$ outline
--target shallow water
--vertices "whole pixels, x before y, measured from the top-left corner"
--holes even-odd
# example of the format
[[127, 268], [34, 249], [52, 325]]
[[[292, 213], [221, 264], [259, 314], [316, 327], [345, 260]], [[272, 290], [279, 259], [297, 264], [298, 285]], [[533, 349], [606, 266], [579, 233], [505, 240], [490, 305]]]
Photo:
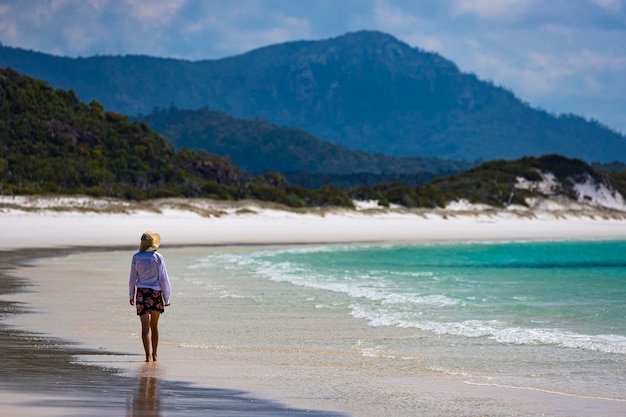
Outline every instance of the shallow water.
[[[216, 253], [190, 258], [179, 271], [179, 278], [213, 291], [214, 295], [267, 303], [266, 313], [270, 316], [278, 314], [277, 309], [301, 313], [304, 317], [315, 317], [322, 309], [364, 320], [374, 331], [372, 340], [360, 339], [358, 334], [343, 334], [365, 356], [396, 360], [398, 365], [466, 376], [471, 382], [507, 385], [560, 392], [573, 395], [625, 399], [626, 385], [624, 366], [626, 359], [626, 280], [625, 242], [595, 241], [591, 242], [529, 242], [364, 246], [325, 246]], [[395, 330], [393, 340], [376, 339], [376, 328], [384, 338], [389, 327]], [[281, 328], [278, 315], [276, 326]], [[282, 344], [290, 338], [279, 339]]]
[[[171, 305], [161, 319], [161, 339], [166, 357], [160, 366], [163, 376], [226, 388], [255, 389], [298, 404], [322, 405], [344, 411], [357, 410], [357, 415], [381, 415], [381, 409], [403, 415], [535, 415], [538, 399], [529, 397], [526, 408], [512, 409], [506, 399], [514, 396], [513, 404], [520, 404], [527, 392], [558, 395], [544, 398], [547, 415], [617, 415], [626, 410], [625, 264], [620, 257], [626, 246], [625, 242], [511, 242], [419, 245], [375, 245], [271, 247], [203, 247], [163, 249], [174, 292]], [[55, 335], [76, 341], [82, 335], [87, 346], [105, 350], [115, 338], [115, 348], [133, 349], [141, 359], [138, 321], [126, 299], [128, 269], [132, 253], [120, 251], [105, 253], [85, 253], [51, 260], [37, 283], [48, 296], [37, 301], [36, 309], [50, 311], [62, 325], [53, 327]], [[62, 296], [69, 291], [80, 301], [97, 292], [100, 305], [83, 302], [68, 303]], [[449, 382], [438, 388], [424, 387], [425, 376]], [[506, 391], [472, 393], [471, 387], [503, 387]], [[554, 398], [563, 399], [569, 405], [555, 407]], [[37, 316], [19, 318], [34, 326]]]

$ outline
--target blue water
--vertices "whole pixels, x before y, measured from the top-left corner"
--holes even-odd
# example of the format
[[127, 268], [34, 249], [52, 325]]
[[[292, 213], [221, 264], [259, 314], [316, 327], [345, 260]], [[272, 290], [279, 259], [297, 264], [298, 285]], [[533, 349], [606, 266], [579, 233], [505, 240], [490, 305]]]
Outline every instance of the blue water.
[[[288, 352], [313, 349], [341, 363], [351, 354], [360, 354], [377, 373], [391, 378], [424, 371], [461, 377], [468, 384], [535, 390], [626, 404], [626, 241], [562, 241], [558, 242], [492, 242], [383, 245], [329, 245], [278, 247], [195, 248], [174, 253], [167, 259], [182, 292], [180, 312], [187, 326], [178, 326], [174, 338], [183, 346], [245, 346], [250, 352]], [[222, 300], [232, 323], [242, 322], [221, 330], [207, 324], [201, 307], [218, 299]]]
[[391, 326], [418, 329], [436, 334], [486, 339], [500, 344], [557, 346], [563, 348], [626, 355], [626, 241], [588, 241], [584, 242], [528, 242], [451, 244], [320, 247], [262, 251], [240, 255], [229, 260], [251, 269], [256, 274], [270, 280], [288, 282], [299, 286], [338, 293], [345, 296], [354, 317], [367, 320], [371, 326]]

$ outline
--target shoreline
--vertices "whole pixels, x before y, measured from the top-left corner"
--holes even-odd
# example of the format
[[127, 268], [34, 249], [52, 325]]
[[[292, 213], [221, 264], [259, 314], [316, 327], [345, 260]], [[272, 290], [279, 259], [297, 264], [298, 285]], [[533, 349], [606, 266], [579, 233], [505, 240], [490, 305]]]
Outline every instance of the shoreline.
[[[292, 392], [285, 383], [276, 379], [283, 375], [283, 370], [270, 366], [243, 346], [224, 350], [219, 345], [211, 347], [198, 355], [181, 346], [165, 343], [160, 346], [162, 361], [145, 364], [137, 338], [127, 339], [116, 334], [87, 345], [50, 335], [34, 334], [13, 329], [6, 332], [3, 319], [0, 323], [1, 340], [6, 343], [5, 334], [15, 334], [23, 349], [16, 351], [25, 361], [15, 363], [14, 372], [18, 375], [26, 370], [22, 384], [16, 387], [4, 382], [0, 384], [0, 403], [5, 409], [32, 416], [71, 415], [75, 414], [92, 416], [111, 415], [187, 415], [194, 410], [222, 415], [260, 416], [375, 417], [382, 415], [379, 410], [368, 410], [362, 406], [349, 406], [357, 397], [337, 398], [322, 396], [314, 390], [307, 394]], [[317, 351], [312, 347], [301, 352], [274, 351], [266, 354], [285, 356], [280, 361], [286, 368], [296, 366], [313, 381], [334, 387], [333, 371], [355, 373], [351, 386], [360, 392], [361, 401], [371, 398], [416, 398], [409, 400], [417, 409], [394, 409], [394, 415], [406, 417], [416, 415], [473, 417], [477, 415], [500, 415], [504, 417], [525, 417], [529, 415], [620, 417], [626, 408], [626, 400], [573, 396], [563, 393], [492, 384], [469, 383], [464, 376], [433, 373], [415, 368], [403, 370], [390, 380], [381, 377], [368, 359], [355, 352], [336, 358], [338, 368], [328, 366], [333, 360], [326, 355], [331, 352]], [[26, 256], [20, 260], [20, 268], [35, 263], [36, 280], [50, 271], [57, 273], [76, 263], [69, 262], [62, 268], [41, 265], [41, 257]], [[80, 257], [104, 251], [85, 248], [49, 250], [46, 256]], [[194, 375], [193, 368], [202, 369], [208, 366], [215, 375], [181, 379], [180, 375]], [[332, 327], [349, 325], [359, 327], [352, 317], [332, 323]], [[390, 327], [381, 338], [392, 341], [398, 334]], [[26, 269], [24, 274], [11, 275], [24, 284], [31, 270]], [[374, 379], [364, 380], [358, 376], [360, 367]], [[319, 368], [314, 364], [320, 360], [327, 364]], [[335, 386], [332, 391], [341, 392], [345, 387]], [[135, 316], [128, 318], [136, 328]], [[366, 325], [362, 331], [369, 333], [371, 329]], [[310, 356], [305, 364], [301, 355]], [[172, 372], [177, 366], [185, 369]], [[36, 251], [25, 251], [33, 256]], [[168, 321], [172, 313], [166, 312]], [[112, 255], [119, 257], [119, 251]]]
[[[517, 240], [626, 239], [626, 220], [621, 218], [549, 216], [530, 218], [510, 215], [458, 214], [444, 216], [440, 214], [390, 213], [369, 214], [353, 213], [328, 213], [323, 216], [259, 210], [256, 206], [252, 212], [206, 217], [183, 210], [105, 214], [49, 211], [26, 212], [18, 210], [0, 211], [0, 226], [7, 232], [0, 242], [0, 272], [3, 281], [13, 283], [11, 288], [31, 291], [29, 280], [12, 274], [10, 270], [34, 263], [45, 273], [41, 260], [76, 254], [111, 251], [134, 251], [139, 236], [145, 229], [161, 233], [164, 249], [179, 249], [195, 247], [251, 246], [321, 244], [418, 243]], [[138, 349], [129, 355], [121, 342], [115, 351], [83, 348], [78, 344], [47, 336], [35, 335], [5, 326], [5, 318], [13, 314], [29, 314], [14, 303], [7, 311], [3, 285], [0, 300], [2, 311], [0, 326], [4, 342], [21, 341], [17, 347], [8, 345], [16, 358], [29, 358], [26, 362], [13, 360], [13, 372], [24, 377], [23, 385], [0, 382], [0, 404], [18, 411], [32, 410], [32, 415], [60, 415], [88, 410], [87, 415], [109, 415], [124, 411], [132, 414], [134, 405], [144, 397], [143, 410], [153, 412], [156, 391], [166, 393], [158, 411], [171, 416], [183, 409], [222, 409], [230, 407], [235, 415], [311, 415], [315, 416], [366, 415], [357, 413], [347, 414], [338, 403], [335, 412], [313, 411], [306, 408], [310, 403], [313, 409], [333, 409], [332, 398], [312, 398], [282, 397], [279, 389], [266, 397], [261, 389], [253, 392], [236, 386], [242, 377], [233, 373], [243, 365], [258, 366], [239, 351], [234, 362], [217, 367], [232, 373], [229, 384], [219, 384], [229, 376], [215, 379], [217, 389], [196, 386], [186, 381], [163, 379], [160, 370], [142, 366]], [[534, 392], [530, 394], [496, 386], [469, 386], [461, 380], [421, 374], [434, 386], [417, 388], [415, 394], [425, 396], [436, 394], [449, 399], [463, 397], [469, 402], [486, 400], [515, 406], [522, 404], [533, 409], [526, 396], [551, 402], [582, 401], [561, 398], [553, 393]], [[127, 362], [133, 362], [134, 373], [120, 376], [118, 367], [129, 369]], [[98, 387], [85, 392], [83, 373]], [[223, 359], [222, 352], [213, 353], [212, 359]], [[524, 415], [512, 410], [507, 416]], [[168, 403], [166, 398], [176, 398], [176, 403]], [[59, 359], [51, 366], [50, 357]], [[253, 403], [259, 412], [250, 409]], [[443, 407], [453, 405], [444, 401]], [[54, 382], [54, 374], [61, 382]]]
[[[346, 414], [329, 411], [293, 408], [279, 402], [258, 397], [247, 391], [236, 389], [199, 387], [190, 382], [160, 379], [159, 370], [151, 364], [137, 362], [140, 372], [138, 376], [120, 375], [120, 370], [99, 363], [114, 362], [116, 357], [124, 360], [128, 359], [129, 352], [103, 352], [95, 349], [81, 347], [76, 341], [66, 340], [52, 335], [33, 333], [6, 323], [7, 319], [12, 316], [31, 313], [17, 303], [3, 298], [19, 292], [33, 292], [29, 280], [19, 275], [12, 275], [10, 271], [28, 266], [45, 259], [89, 252], [95, 252], [93, 248], [76, 247], [71, 249], [49, 249], [44, 252], [38, 249], [0, 251], [0, 347], [4, 354], [3, 367], [6, 375], [12, 375], [11, 380], [0, 379], [0, 404], [6, 413], [18, 415], [41, 416], [87, 415], [92, 416], [127, 415], [173, 416], [188, 415], [193, 409], [202, 412], [226, 413], [230, 415], [295, 417], [303, 415], [315, 417], [340, 417]], [[93, 358], [90, 365], [77, 361], [77, 357]]]

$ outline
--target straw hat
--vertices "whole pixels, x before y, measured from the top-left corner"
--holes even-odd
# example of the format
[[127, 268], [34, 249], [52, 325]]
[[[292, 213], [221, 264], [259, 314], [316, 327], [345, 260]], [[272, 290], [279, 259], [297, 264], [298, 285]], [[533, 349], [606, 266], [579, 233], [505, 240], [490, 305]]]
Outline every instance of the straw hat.
[[160, 234], [149, 231], [147, 231], [141, 236], [140, 251], [144, 252], [151, 251], [155, 251], [160, 245]]

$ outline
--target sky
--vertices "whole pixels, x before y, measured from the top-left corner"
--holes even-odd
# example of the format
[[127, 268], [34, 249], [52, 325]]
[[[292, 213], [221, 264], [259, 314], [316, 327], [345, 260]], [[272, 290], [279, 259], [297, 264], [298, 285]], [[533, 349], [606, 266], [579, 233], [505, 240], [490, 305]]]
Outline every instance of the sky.
[[290, 41], [327, 39], [360, 30], [378, 30], [389, 34], [413, 47], [437, 53], [455, 63], [461, 71], [474, 74], [481, 79], [506, 88], [532, 106], [556, 114], [573, 113], [598, 122], [626, 135], [626, 0], [151, 0], [0, 0], [0, 42], [5, 45], [70, 57], [137, 54], [193, 60], [218, 59], [243, 53], [259, 47]]

